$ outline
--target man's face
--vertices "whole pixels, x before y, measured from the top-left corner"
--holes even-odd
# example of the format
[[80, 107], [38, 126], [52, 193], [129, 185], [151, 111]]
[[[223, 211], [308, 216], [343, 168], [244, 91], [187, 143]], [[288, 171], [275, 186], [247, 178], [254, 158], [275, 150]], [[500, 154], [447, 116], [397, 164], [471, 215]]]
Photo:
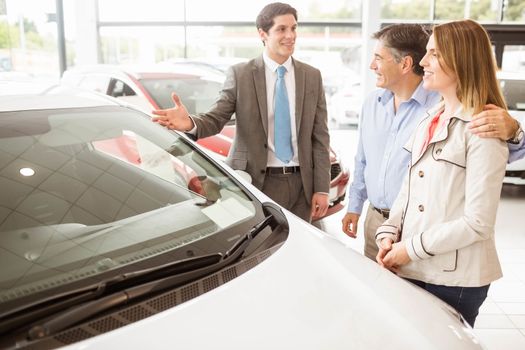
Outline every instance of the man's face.
[[403, 76], [403, 61], [397, 62], [392, 54], [390, 49], [384, 46], [380, 39], [376, 44], [374, 51], [374, 56], [370, 64], [370, 68], [376, 73], [376, 87], [393, 90], [396, 85], [399, 84]]
[[269, 29], [268, 34], [261, 29], [259, 29], [259, 33], [261, 40], [265, 42], [265, 49], [269, 57], [281, 65], [283, 63], [293, 54], [295, 45], [297, 23], [293, 15], [289, 14], [282, 15], [274, 17], [274, 25]]

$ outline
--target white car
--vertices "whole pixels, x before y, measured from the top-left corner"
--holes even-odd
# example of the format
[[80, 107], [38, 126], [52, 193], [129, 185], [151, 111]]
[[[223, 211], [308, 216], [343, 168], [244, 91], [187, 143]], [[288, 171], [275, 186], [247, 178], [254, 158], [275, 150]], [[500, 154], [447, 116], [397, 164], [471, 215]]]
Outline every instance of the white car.
[[[499, 72], [498, 77], [509, 111], [509, 113], [521, 123], [522, 127], [525, 127], [525, 73], [511, 72]], [[519, 185], [525, 185], [525, 158], [507, 164], [506, 173], [503, 182], [505, 183]]]
[[348, 126], [357, 126], [359, 123], [360, 114], [363, 102], [361, 85], [359, 79], [347, 81], [346, 85], [329, 97], [328, 103], [329, 105], [328, 112], [330, 120], [334, 123], [337, 128]]
[[147, 115], [109, 99], [50, 93], [46, 95], [0, 97], [0, 216], [0, 348], [137, 349], [380, 349], [481, 349], [480, 344], [457, 312], [436, 298], [403, 280], [352, 250], [339, 241], [281, 208], [226, 166], [214, 160], [184, 136], [151, 122]]

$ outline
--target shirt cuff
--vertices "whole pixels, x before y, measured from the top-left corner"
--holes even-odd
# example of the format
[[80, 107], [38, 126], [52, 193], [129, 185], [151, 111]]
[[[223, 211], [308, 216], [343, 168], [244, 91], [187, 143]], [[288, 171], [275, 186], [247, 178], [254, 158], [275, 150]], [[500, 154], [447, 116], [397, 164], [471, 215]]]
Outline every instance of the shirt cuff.
[[360, 202], [349, 200], [349, 202], [347, 208], [347, 212], [361, 214], [363, 209], [364, 203], [365, 202]]
[[197, 127], [195, 122], [192, 116], [190, 115], [187, 116], [192, 120], [193, 126], [193, 128], [188, 131], [186, 131], [184, 132], [194, 135], [198, 134], [197, 133]]
[[379, 247], [381, 247], [380, 243], [383, 238], [388, 238], [392, 240], [393, 242], [397, 242], [399, 238], [399, 231], [397, 227], [393, 225], [381, 225], [377, 230], [375, 235], [376, 243]]

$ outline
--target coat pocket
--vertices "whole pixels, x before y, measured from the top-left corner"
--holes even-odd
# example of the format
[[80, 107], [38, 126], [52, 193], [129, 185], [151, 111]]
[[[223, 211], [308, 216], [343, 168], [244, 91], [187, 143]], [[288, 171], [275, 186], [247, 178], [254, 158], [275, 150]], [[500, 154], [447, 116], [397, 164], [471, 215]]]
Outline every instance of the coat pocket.
[[433, 158], [437, 161], [443, 161], [448, 163], [462, 168], [466, 168], [466, 152], [465, 145], [454, 142], [455, 143], [438, 143], [434, 145], [432, 153]]
[[247, 167], [247, 159], [237, 158], [234, 154], [234, 157], [228, 162], [231, 167], [236, 170], [241, 170], [245, 171]]
[[458, 256], [458, 252], [459, 251], [455, 250], [444, 254], [435, 255], [435, 256], [431, 258], [433, 264], [437, 271], [448, 272], [454, 272], [457, 268]]

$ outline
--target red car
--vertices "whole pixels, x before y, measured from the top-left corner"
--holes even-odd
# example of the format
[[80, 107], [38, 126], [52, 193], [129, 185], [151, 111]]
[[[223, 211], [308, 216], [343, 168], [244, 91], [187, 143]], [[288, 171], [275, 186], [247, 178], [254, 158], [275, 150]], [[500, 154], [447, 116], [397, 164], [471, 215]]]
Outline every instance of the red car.
[[[213, 104], [221, 89], [225, 78], [224, 74], [212, 69], [188, 65], [167, 64], [148, 67], [134, 67], [99, 65], [68, 70], [64, 74], [62, 78], [62, 84], [79, 87], [106, 94], [127, 102], [133, 105], [149, 114], [152, 109], [162, 109], [172, 107], [171, 92], [176, 91], [191, 114], [207, 111]], [[349, 170], [344, 166], [332, 149], [330, 153], [331, 166], [330, 205], [326, 217], [342, 209], [349, 178]], [[198, 140], [199, 144], [223, 157], [227, 157], [235, 132], [235, 123], [233, 119], [218, 135]]]

